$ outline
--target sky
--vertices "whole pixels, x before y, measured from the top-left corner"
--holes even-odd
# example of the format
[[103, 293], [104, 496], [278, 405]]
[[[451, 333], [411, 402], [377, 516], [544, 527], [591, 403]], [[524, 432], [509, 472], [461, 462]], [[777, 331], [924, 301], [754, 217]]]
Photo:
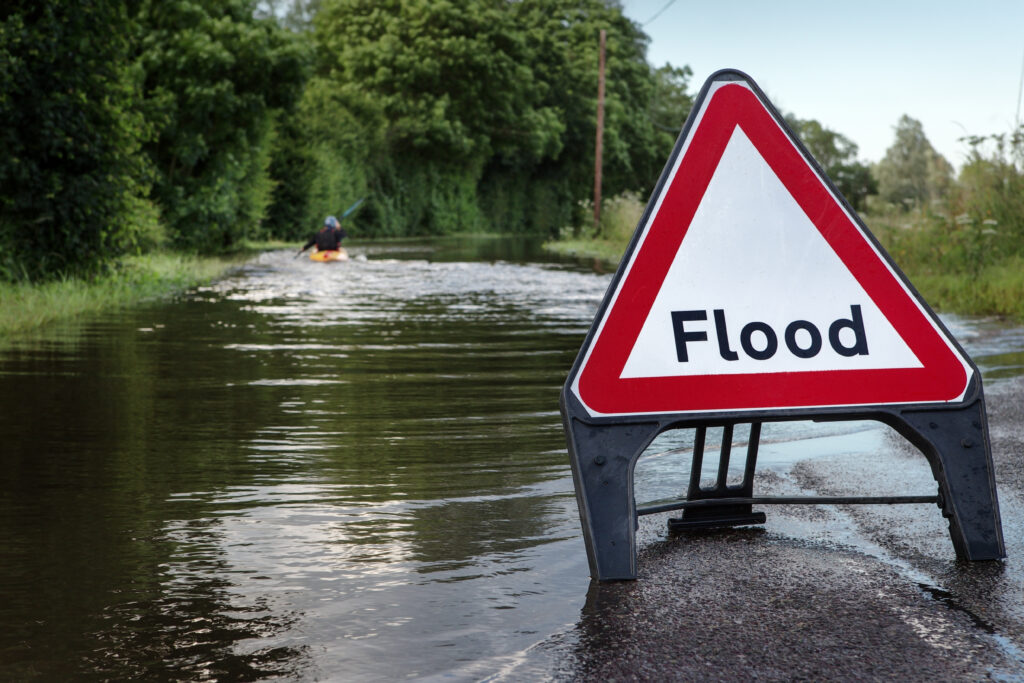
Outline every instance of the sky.
[[969, 147], [957, 138], [1010, 132], [1019, 114], [1024, 120], [1024, 103], [1019, 104], [1024, 53], [1024, 0], [863, 0], [839, 2], [832, 0], [620, 0], [626, 16], [641, 24], [651, 39], [647, 60], [654, 65], [689, 66], [693, 72], [690, 91], [696, 94], [710, 75], [721, 68], [736, 68], [751, 77], [780, 111], [816, 121], [858, 144], [860, 161], [878, 162], [894, 141], [894, 129], [903, 113], [921, 122], [930, 143], [957, 169], [963, 164]]

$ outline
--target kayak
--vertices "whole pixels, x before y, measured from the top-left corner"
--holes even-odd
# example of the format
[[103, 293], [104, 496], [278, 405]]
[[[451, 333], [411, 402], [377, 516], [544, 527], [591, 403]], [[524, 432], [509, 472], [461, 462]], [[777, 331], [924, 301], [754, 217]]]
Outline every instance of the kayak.
[[342, 261], [347, 261], [349, 258], [347, 251], [342, 248], [335, 250], [329, 250], [319, 251], [314, 248], [308, 257], [313, 261], [321, 262]]

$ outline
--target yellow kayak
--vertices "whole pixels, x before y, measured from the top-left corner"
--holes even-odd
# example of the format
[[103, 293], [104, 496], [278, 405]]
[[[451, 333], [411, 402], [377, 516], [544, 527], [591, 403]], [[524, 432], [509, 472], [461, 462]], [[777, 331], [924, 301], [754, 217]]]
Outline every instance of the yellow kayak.
[[347, 261], [349, 258], [347, 251], [342, 248], [335, 250], [328, 250], [320, 251], [315, 248], [308, 257], [313, 261], [322, 262], [343, 261]]

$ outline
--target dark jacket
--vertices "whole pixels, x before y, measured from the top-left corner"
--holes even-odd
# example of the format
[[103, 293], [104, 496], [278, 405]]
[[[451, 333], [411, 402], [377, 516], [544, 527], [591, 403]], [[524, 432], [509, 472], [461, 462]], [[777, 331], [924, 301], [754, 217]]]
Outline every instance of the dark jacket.
[[340, 248], [340, 242], [348, 235], [341, 227], [331, 228], [326, 226], [318, 232], [303, 246], [303, 250], [307, 249], [315, 244], [318, 251], [336, 250]]

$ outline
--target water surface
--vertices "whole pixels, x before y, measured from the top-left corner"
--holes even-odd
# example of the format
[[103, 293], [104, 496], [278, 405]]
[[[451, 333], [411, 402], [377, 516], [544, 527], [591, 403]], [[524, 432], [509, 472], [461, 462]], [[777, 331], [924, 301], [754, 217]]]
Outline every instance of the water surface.
[[[223, 280], [170, 301], [105, 314], [0, 348], [0, 679], [44, 678], [319, 679], [369, 680], [414, 677], [484, 678], [521, 665], [538, 644], [572, 629], [585, 602], [589, 579], [558, 409], [558, 393], [611, 277], [579, 264], [551, 261], [527, 241], [451, 240], [355, 248], [349, 263], [316, 264], [287, 252], [267, 253]], [[766, 428], [762, 467], [786, 468], [794, 459], [881, 447], [884, 429], [869, 423], [797, 424]], [[661, 436], [637, 470], [638, 501], [669, 499], [685, 487], [689, 433]], [[950, 320], [993, 377], [1020, 374], [1024, 335], [993, 322]]]

